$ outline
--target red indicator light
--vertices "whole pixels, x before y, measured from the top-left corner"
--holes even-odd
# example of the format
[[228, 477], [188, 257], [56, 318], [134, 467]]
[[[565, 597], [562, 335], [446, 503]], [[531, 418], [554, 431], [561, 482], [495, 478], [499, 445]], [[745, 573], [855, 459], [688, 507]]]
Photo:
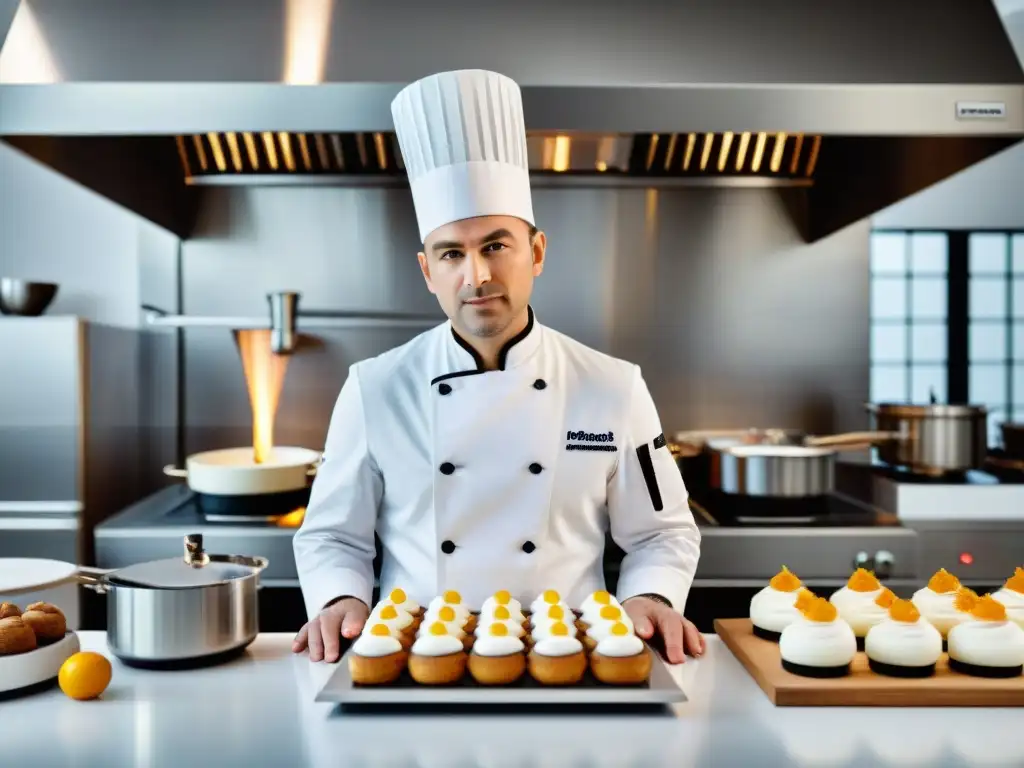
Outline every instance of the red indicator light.
[[973, 555], [968, 552], [964, 552], [959, 555], [959, 562], [964, 565], [971, 565], [974, 561]]

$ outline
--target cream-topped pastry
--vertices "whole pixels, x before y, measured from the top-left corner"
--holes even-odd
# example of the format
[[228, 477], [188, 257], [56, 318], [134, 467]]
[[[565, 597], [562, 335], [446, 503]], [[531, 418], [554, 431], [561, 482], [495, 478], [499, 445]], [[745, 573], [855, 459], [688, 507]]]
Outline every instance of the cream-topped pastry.
[[473, 634], [478, 638], [488, 632], [489, 627], [498, 624], [504, 626], [507, 633], [517, 638], [521, 638], [527, 633], [521, 623], [510, 618], [507, 611], [500, 605], [493, 616], [485, 617], [482, 614]]
[[963, 673], [983, 677], [1013, 677], [1021, 675], [1024, 670], [1024, 630], [1008, 618], [1006, 607], [989, 594], [977, 599], [971, 611], [972, 620], [963, 622], [953, 627], [947, 637], [950, 668]]
[[852, 629], [861, 648], [868, 630], [887, 616], [886, 609], [875, 602], [883, 592], [884, 588], [872, 572], [859, 567], [851, 576], [846, 585], [835, 592], [830, 598], [830, 602], [837, 608], [839, 615]]
[[379, 623], [385, 624], [389, 627], [400, 631], [405, 631], [413, 624], [414, 618], [410, 613], [391, 604], [378, 604], [368, 618], [368, 622]]
[[574, 655], [583, 651], [583, 645], [568, 628], [564, 623], [556, 623], [548, 636], [538, 640], [533, 647], [533, 652], [541, 656], [554, 657], [560, 657]]
[[511, 618], [516, 619], [521, 622], [525, 620], [522, 610], [522, 606], [520, 602], [511, 596], [510, 592], [506, 590], [500, 590], [493, 595], [485, 600], [481, 607], [480, 612], [481, 616], [492, 614], [496, 608], [501, 607], [507, 610]]
[[352, 652], [367, 658], [377, 658], [400, 652], [403, 648], [399, 640], [388, 626], [382, 623], [371, 624], [356, 638], [351, 647]]
[[522, 653], [525, 649], [525, 645], [521, 639], [512, 634], [508, 634], [508, 628], [502, 624], [480, 625], [485, 631], [478, 634], [472, 649], [473, 653], [481, 656], [494, 657]]
[[755, 635], [777, 642], [784, 627], [801, 617], [795, 605], [803, 584], [798, 577], [783, 566], [781, 571], [772, 577], [768, 585], [754, 595], [751, 600], [749, 612]]
[[1003, 587], [991, 595], [1005, 606], [1009, 619], [1024, 629], [1024, 568], [1017, 567], [1014, 574], [1005, 582]]
[[427, 610], [428, 614], [435, 614], [441, 607], [451, 607], [459, 618], [464, 623], [468, 620], [470, 613], [469, 608], [462, 602], [462, 598], [459, 592], [452, 590], [447, 590], [443, 594], [436, 597], [429, 604]]
[[443, 605], [435, 611], [428, 609], [424, 617], [424, 621], [417, 632], [417, 638], [428, 633], [432, 625], [437, 624], [443, 625], [447, 634], [462, 638], [464, 632], [463, 628], [467, 617], [461, 619], [452, 605]]
[[595, 652], [608, 657], [620, 658], [634, 656], [643, 652], [645, 648], [643, 640], [635, 634], [627, 631], [624, 624], [619, 623], [614, 626], [612, 631], [597, 644]]
[[558, 604], [564, 608], [568, 609], [559, 593], [555, 590], [545, 590], [530, 604], [530, 610], [532, 614], [542, 613], [545, 609]]
[[563, 604], [555, 604], [546, 606], [539, 612], [531, 614], [530, 626], [533, 634], [545, 633], [552, 623], [561, 622], [574, 626], [575, 615], [568, 607]]
[[783, 668], [795, 674], [813, 677], [836, 677], [848, 674], [850, 665], [857, 652], [856, 638], [852, 629], [846, 621], [840, 617], [836, 606], [827, 599], [816, 597], [805, 605], [798, 620], [789, 624], [783, 631], [779, 641], [780, 652]]
[[608, 606], [621, 607], [621, 604], [607, 590], [599, 590], [592, 593], [585, 598], [580, 607], [581, 620], [586, 623], [593, 623], [598, 617], [600, 611], [603, 607]]
[[395, 588], [391, 590], [386, 598], [382, 599], [378, 605], [393, 605], [397, 608], [405, 611], [414, 616], [423, 611], [423, 608], [414, 600], [401, 588]]
[[425, 623], [426, 631], [421, 633], [411, 647], [411, 653], [418, 656], [427, 656], [434, 657], [463, 652], [464, 646], [461, 638], [448, 633], [444, 625], [438, 621], [430, 624]]
[[954, 602], [957, 591], [961, 586], [958, 578], [941, 568], [930, 579], [927, 585], [914, 593], [911, 599], [923, 617], [937, 629], [943, 638], [947, 637], [948, 631], [965, 617], [955, 609]]
[[942, 653], [942, 636], [938, 629], [925, 619], [912, 601], [893, 598], [886, 619], [875, 625], [869, 630], [865, 640], [865, 649], [871, 669], [880, 674], [902, 677], [926, 677], [934, 674], [936, 664]]
[[515, 623], [521, 627], [526, 621], [525, 617], [521, 611], [512, 611], [509, 606], [497, 605], [483, 611], [479, 615], [479, 624], [486, 624], [496, 621], [505, 622], [507, 621]]

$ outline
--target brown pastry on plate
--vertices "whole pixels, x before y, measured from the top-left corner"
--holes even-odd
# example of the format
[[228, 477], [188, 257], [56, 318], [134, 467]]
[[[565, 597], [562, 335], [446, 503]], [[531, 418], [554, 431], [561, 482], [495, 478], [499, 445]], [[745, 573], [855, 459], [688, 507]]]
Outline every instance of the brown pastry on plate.
[[16, 604], [5, 602], [0, 604], [0, 619], [15, 617], [20, 617], [22, 612]]
[[583, 676], [587, 668], [587, 660], [583, 645], [565, 623], [558, 622], [552, 625], [547, 636], [537, 639], [528, 655], [528, 666], [531, 676], [540, 683], [548, 685], [569, 685], [577, 683]]
[[444, 622], [436, 621], [427, 626], [427, 632], [422, 632], [411, 648], [408, 667], [411, 676], [418, 683], [426, 685], [442, 685], [454, 683], [461, 679], [465, 672], [468, 663], [463, 638], [450, 634]]
[[485, 685], [505, 685], [516, 681], [522, 676], [526, 668], [525, 646], [521, 639], [510, 633], [507, 625], [500, 622], [490, 624], [485, 633], [480, 633], [475, 642], [468, 661], [469, 672], [478, 683]]
[[375, 623], [368, 626], [353, 643], [348, 656], [350, 673], [353, 683], [363, 685], [380, 685], [392, 682], [400, 676], [406, 665], [408, 654], [399, 638], [395, 636], [396, 631], [383, 623]]
[[607, 684], [634, 685], [642, 683], [648, 679], [651, 671], [652, 663], [650, 651], [641, 638], [631, 631], [627, 625], [617, 621], [610, 629], [609, 634], [599, 641], [590, 657], [591, 670], [598, 680]]
[[0, 655], [10, 655], [23, 653], [35, 650], [38, 646], [36, 635], [30, 626], [23, 621], [21, 617], [13, 616], [0, 620]]
[[40, 645], [44, 645], [62, 639], [67, 632], [66, 619], [60, 608], [48, 603], [38, 602], [29, 605], [21, 616], [22, 620], [32, 628]]

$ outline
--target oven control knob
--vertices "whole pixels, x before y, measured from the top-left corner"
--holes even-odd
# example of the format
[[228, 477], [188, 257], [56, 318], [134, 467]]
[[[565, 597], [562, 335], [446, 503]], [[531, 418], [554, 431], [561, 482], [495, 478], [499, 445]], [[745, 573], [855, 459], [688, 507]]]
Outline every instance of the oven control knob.
[[872, 560], [866, 551], [857, 552], [853, 565], [854, 569], [860, 568], [864, 568], [869, 570], [873, 568]]
[[882, 579], [887, 578], [891, 575], [892, 568], [894, 561], [894, 555], [890, 552], [885, 550], [881, 550], [876, 552], [874, 557], [875, 573], [877, 577]]

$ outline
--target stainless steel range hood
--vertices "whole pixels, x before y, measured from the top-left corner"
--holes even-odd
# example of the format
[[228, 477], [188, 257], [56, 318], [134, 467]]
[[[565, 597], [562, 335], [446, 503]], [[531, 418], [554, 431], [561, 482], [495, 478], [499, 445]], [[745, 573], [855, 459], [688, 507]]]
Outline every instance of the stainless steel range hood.
[[504, 72], [521, 83], [536, 183], [595, 185], [756, 184], [782, 187], [808, 239], [818, 239], [1024, 139], [1024, 73], [991, 0], [829, 0], [782, 0], [736, 3], [713, 0], [609, 2], [575, 0], [498, 2], [379, 0], [27, 0], [11, 15], [0, 2], [0, 25], [12, 18], [0, 61], [0, 134], [7, 143], [186, 238], [191, 233], [201, 193], [210, 184], [401, 184], [405, 175], [391, 128], [390, 100], [407, 83], [432, 71], [479, 66]]

